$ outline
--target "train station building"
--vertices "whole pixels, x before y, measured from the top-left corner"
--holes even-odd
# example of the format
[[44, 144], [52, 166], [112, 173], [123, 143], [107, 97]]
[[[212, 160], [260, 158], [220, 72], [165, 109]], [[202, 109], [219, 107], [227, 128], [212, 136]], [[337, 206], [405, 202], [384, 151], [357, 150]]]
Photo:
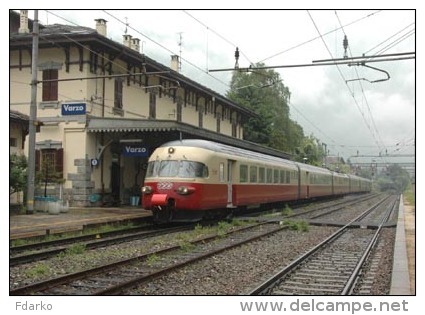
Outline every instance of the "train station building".
[[[140, 194], [140, 187], [143, 183], [148, 158], [155, 148], [167, 141], [188, 138], [206, 139], [278, 156], [284, 153], [243, 141], [243, 124], [256, 114], [233, 102], [222, 95], [180, 74], [178, 56], [171, 56], [169, 65], [163, 65], [140, 52], [140, 40], [127, 34], [123, 35], [121, 44], [108, 38], [106, 20], [98, 19], [93, 22], [94, 28], [65, 25], [40, 25], [38, 64], [37, 108], [37, 120], [39, 127], [36, 137], [36, 172], [51, 170], [62, 177], [62, 181], [48, 183], [48, 195], [61, 195], [73, 206], [121, 205], [130, 203], [131, 196]], [[10, 110], [28, 116], [30, 112], [32, 51], [32, 22], [28, 17], [28, 10], [10, 11]], [[43, 193], [41, 187], [36, 189], [36, 196]]]

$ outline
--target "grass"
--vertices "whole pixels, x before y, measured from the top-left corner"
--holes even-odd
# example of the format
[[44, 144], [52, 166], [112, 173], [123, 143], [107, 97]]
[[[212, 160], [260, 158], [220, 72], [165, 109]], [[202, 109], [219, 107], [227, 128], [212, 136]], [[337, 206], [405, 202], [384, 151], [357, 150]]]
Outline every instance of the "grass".
[[37, 278], [45, 275], [49, 273], [49, 267], [46, 265], [42, 263], [38, 263], [38, 264], [26, 270], [25, 271], [25, 275], [29, 278]]
[[404, 192], [403, 195], [406, 202], [413, 206], [415, 205], [415, 195], [414, 191], [410, 188]]
[[149, 255], [146, 259], [146, 263], [151, 267], [157, 263], [160, 259], [156, 254], [153, 254]]
[[293, 214], [293, 210], [286, 204], [284, 209], [283, 209], [281, 213], [283, 214], [281, 215], [288, 216]]
[[71, 256], [83, 254], [86, 250], [86, 248], [84, 244], [76, 244], [69, 247], [63, 252], [59, 253], [58, 256], [59, 258], [63, 258]]
[[284, 219], [283, 224], [288, 225], [289, 229], [292, 230], [298, 231], [305, 232], [309, 231], [309, 224], [305, 221], [303, 220], [299, 221], [289, 220], [285, 220]]

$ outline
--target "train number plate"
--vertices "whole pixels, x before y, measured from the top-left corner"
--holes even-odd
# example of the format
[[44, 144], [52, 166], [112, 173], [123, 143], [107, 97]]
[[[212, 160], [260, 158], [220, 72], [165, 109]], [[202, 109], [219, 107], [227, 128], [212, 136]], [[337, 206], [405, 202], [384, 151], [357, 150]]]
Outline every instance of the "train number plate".
[[158, 182], [157, 185], [157, 189], [160, 190], [168, 190], [172, 189], [173, 185], [171, 182]]

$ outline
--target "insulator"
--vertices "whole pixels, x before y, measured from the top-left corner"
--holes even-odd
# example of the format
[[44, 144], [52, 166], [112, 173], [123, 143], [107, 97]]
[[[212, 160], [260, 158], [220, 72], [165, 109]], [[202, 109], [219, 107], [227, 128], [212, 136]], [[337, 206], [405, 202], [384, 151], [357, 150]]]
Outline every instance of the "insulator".
[[348, 40], [346, 35], [344, 35], [343, 46], [345, 50], [348, 48]]

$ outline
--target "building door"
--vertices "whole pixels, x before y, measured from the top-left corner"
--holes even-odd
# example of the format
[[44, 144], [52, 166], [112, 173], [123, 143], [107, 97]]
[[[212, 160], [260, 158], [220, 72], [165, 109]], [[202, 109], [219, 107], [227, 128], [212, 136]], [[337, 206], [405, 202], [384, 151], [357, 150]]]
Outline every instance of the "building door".
[[111, 188], [112, 202], [114, 205], [118, 205], [120, 201], [120, 167], [119, 154], [117, 158], [113, 156], [112, 160], [111, 169]]

